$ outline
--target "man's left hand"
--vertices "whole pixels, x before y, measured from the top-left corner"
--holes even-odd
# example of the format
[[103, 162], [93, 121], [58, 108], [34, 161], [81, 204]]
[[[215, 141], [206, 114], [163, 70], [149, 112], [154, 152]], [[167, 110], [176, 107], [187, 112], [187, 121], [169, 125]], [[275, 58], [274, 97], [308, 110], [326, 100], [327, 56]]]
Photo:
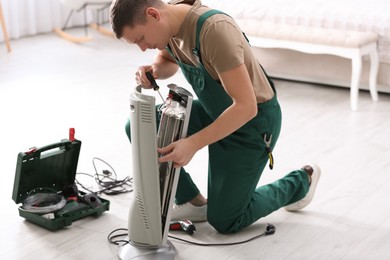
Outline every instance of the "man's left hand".
[[176, 168], [177, 168], [187, 165], [197, 151], [198, 150], [194, 143], [190, 140], [188, 138], [184, 138], [172, 143], [165, 147], [156, 149], [160, 152], [163, 156], [159, 158], [159, 162], [164, 162], [173, 161], [175, 169]]

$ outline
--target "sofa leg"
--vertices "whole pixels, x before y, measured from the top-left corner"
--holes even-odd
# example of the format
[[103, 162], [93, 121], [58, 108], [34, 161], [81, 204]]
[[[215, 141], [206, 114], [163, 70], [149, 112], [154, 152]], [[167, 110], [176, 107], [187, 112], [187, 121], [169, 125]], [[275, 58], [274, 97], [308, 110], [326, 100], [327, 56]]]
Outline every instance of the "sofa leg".
[[358, 103], [359, 85], [360, 78], [362, 67], [362, 58], [359, 53], [358, 55], [355, 55], [352, 59], [352, 71], [350, 96], [351, 110], [356, 111], [358, 107]]
[[371, 97], [373, 101], [378, 101], [377, 82], [377, 78], [379, 67], [379, 61], [377, 49], [375, 44], [372, 50], [369, 54], [370, 58], [370, 69], [369, 82], [369, 86]]

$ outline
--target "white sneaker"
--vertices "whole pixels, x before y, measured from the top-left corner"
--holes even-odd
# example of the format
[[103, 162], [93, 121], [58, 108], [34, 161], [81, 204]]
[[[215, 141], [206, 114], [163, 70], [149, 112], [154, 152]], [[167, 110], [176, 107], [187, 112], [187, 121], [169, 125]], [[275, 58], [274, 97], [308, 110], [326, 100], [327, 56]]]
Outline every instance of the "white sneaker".
[[189, 220], [193, 222], [200, 222], [207, 221], [207, 204], [198, 207], [193, 205], [189, 202], [179, 205], [174, 204], [173, 209], [171, 215], [171, 220]]
[[310, 164], [307, 166], [310, 166], [313, 170], [312, 174], [311, 175], [311, 181], [308, 192], [304, 198], [294, 203], [288, 205], [283, 208], [288, 211], [296, 211], [302, 209], [308, 205], [312, 200], [319, 180], [321, 175], [321, 171], [320, 167], [315, 164]]

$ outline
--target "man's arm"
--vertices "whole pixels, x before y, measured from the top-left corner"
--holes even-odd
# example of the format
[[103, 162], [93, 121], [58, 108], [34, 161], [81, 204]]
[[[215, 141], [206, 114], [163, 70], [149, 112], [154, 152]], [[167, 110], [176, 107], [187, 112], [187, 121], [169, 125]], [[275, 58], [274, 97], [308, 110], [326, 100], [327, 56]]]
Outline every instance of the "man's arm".
[[257, 115], [257, 104], [251, 81], [247, 70], [245, 64], [242, 64], [235, 68], [219, 74], [220, 79], [225, 90], [229, 94], [233, 101], [232, 105], [227, 108], [214, 122], [205, 128], [187, 138], [179, 140], [159, 150], [159, 152], [166, 155], [160, 158], [160, 162], [174, 161], [176, 167], [184, 166], [190, 161], [195, 153], [202, 148], [226, 137], [238, 129], [254, 117]]
[[162, 79], [166, 79], [172, 76], [177, 72], [179, 67], [176, 62], [167, 50], [161, 50], [156, 56], [153, 63], [152, 67], [156, 66], [157, 71], [155, 72], [159, 74], [153, 76], [158, 76], [155, 78]]

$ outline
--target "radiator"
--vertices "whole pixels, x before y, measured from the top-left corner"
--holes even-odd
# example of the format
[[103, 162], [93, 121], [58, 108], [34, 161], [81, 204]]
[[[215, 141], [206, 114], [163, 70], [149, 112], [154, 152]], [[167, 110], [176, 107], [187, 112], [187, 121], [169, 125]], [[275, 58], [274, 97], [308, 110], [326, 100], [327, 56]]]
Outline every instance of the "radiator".
[[134, 198], [131, 202], [129, 214], [128, 229], [129, 244], [119, 248], [119, 259], [129, 259], [138, 255], [160, 253], [164, 251], [175, 252], [167, 239], [170, 221], [170, 214], [172, 209], [177, 186], [180, 168], [174, 168], [172, 162], [158, 163], [158, 156], [157, 147], [164, 147], [181, 138], [186, 137], [193, 98], [190, 92], [174, 84], [168, 84], [169, 95], [163, 104], [157, 108], [157, 113], [161, 114], [159, 126], [157, 132], [155, 96], [143, 94], [141, 86], [137, 86], [130, 96], [130, 113], [132, 144], [132, 162]]

